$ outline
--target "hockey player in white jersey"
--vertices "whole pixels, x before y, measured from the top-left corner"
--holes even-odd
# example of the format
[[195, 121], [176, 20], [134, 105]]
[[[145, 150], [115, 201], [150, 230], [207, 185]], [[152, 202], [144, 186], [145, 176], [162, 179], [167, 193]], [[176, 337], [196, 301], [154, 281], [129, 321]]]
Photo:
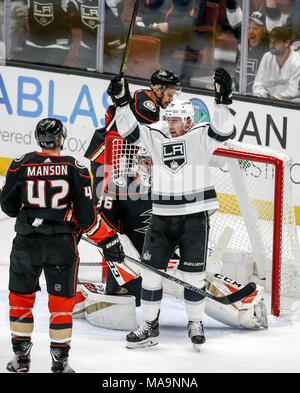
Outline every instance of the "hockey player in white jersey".
[[[190, 102], [181, 103], [186, 109], [186, 119], [173, 113], [173, 117], [168, 118], [169, 130], [171, 134], [176, 132], [178, 136], [174, 139], [163, 132], [163, 128], [156, 124], [151, 127], [139, 124], [129, 108], [130, 93], [127, 82], [124, 78], [114, 78], [110, 83], [108, 92], [117, 107], [116, 116], [117, 125], [120, 135], [130, 142], [150, 150], [153, 161], [152, 205], [153, 213], [146, 236], [141, 258], [143, 262], [155, 268], [165, 270], [176, 245], [179, 245], [180, 255], [179, 269], [185, 281], [205, 290], [205, 276], [209, 230], [209, 214], [218, 208], [218, 202], [209, 170], [209, 160], [214, 150], [233, 135], [233, 118], [227, 105], [231, 104], [232, 81], [230, 75], [223, 69], [217, 69], [214, 74], [215, 92], [215, 100], [214, 115], [211, 124], [193, 124]], [[127, 335], [127, 348], [136, 348], [154, 345], [158, 343], [159, 328], [158, 319], [162, 293], [162, 277], [142, 269], [142, 312], [143, 322], [137, 330]], [[184, 288], [184, 297], [188, 321], [188, 333], [196, 350], [206, 341], [202, 323], [206, 297]]]
[[[118, 177], [104, 192], [98, 206], [101, 217], [108, 226], [117, 230], [125, 253], [138, 261], [142, 252], [145, 234], [148, 226], [148, 221], [144, 219], [151, 216], [152, 206], [151, 194], [152, 162], [151, 156], [147, 150], [139, 148], [134, 160], [134, 172], [132, 177], [127, 178], [126, 185], [116, 188]], [[108, 276], [106, 284], [98, 283], [101, 275], [95, 272], [92, 279], [92, 283], [79, 284], [78, 290], [77, 303], [74, 310], [74, 318], [85, 318], [89, 323], [103, 328], [123, 330], [135, 330], [137, 325], [136, 308], [140, 305], [141, 287], [140, 275], [133, 279], [125, 286], [119, 287], [112, 274]], [[263, 298], [264, 288], [258, 285], [256, 291], [240, 301], [229, 305], [225, 305], [207, 297], [205, 304], [205, 313], [212, 318], [231, 327], [251, 329], [267, 328], [268, 324], [266, 309]], [[206, 272], [206, 291], [213, 295], [226, 296], [241, 288], [242, 284], [222, 274], [222, 265], [221, 260], [222, 254], [226, 251], [232, 235], [230, 228], [226, 227], [218, 242], [209, 253]], [[184, 299], [184, 287], [167, 279], [163, 278], [163, 294], [180, 299]], [[169, 118], [175, 113], [185, 121], [187, 114], [186, 106], [190, 104], [182, 105], [182, 100], [175, 100], [168, 108], [166, 113]], [[179, 261], [178, 248], [175, 252], [168, 265], [168, 274], [182, 280], [182, 272], [176, 268]], [[134, 198], [131, 198], [130, 190], [134, 182]], [[225, 163], [214, 160], [213, 165], [221, 166]], [[193, 109], [190, 105], [189, 111], [193, 118]], [[172, 137], [177, 137], [176, 132], [172, 129]], [[138, 275], [137, 267], [133, 265], [134, 270]], [[109, 303], [110, 307], [101, 306]], [[81, 269], [79, 269], [79, 277], [81, 277]], [[181, 129], [180, 132], [187, 133]]]

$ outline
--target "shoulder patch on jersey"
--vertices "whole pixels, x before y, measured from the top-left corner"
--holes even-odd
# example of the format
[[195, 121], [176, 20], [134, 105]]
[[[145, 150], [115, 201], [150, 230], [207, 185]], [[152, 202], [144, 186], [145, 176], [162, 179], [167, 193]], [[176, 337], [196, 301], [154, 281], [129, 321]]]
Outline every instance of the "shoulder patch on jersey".
[[86, 167], [77, 160], [75, 160], [75, 166], [79, 168], [80, 169], [85, 169]]
[[21, 156], [17, 156], [14, 160], [15, 162], [19, 162], [22, 161], [25, 155], [19, 155]]
[[153, 112], [156, 112], [156, 107], [153, 101], [149, 100], [143, 102], [143, 106], [145, 106], [145, 107]]

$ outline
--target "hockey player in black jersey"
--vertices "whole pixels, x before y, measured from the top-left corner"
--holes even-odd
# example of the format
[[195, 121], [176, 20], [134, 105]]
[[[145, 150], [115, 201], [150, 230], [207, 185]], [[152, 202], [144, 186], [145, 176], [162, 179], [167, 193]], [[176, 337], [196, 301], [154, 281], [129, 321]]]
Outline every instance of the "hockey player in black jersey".
[[[187, 133], [174, 139], [165, 135], [160, 126], [156, 125], [152, 127], [140, 124], [133, 115], [129, 105], [131, 98], [127, 82], [124, 78], [114, 78], [108, 88], [108, 93], [112, 98], [116, 106], [116, 119], [118, 131], [127, 141], [150, 150], [153, 162], [152, 206], [153, 212], [150, 224], [146, 234], [141, 261], [158, 269], [166, 269], [175, 247], [179, 246], [181, 259], [179, 267], [185, 280], [198, 287], [205, 289], [205, 275], [209, 229], [209, 212], [218, 208], [218, 203], [213, 183], [209, 171], [209, 159], [214, 150], [233, 135], [233, 118], [227, 106], [232, 103], [232, 79], [225, 69], [217, 69], [214, 74], [215, 92], [215, 103], [213, 121], [205, 126], [193, 125], [192, 104], [187, 101], [183, 102], [181, 112], [187, 114], [184, 119], [173, 114], [168, 120], [170, 132], [175, 127], [185, 129]], [[139, 328], [127, 335], [127, 348], [135, 348], [158, 344], [159, 331], [158, 318], [162, 293], [162, 280], [160, 276], [146, 270], [142, 270], [142, 306], [143, 322]], [[184, 296], [188, 320], [188, 330], [192, 342], [197, 349], [205, 342], [205, 337], [202, 322], [205, 303], [205, 296], [185, 289]]]
[[[160, 108], [165, 109], [173, 100], [175, 94], [180, 88], [180, 81], [176, 74], [167, 70], [161, 69], [154, 72], [150, 80], [150, 89], [140, 90], [135, 91], [131, 99], [130, 104], [131, 109], [138, 121], [145, 124], [153, 124], [160, 120]], [[90, 143], [84, 156], [91, 161], [91, 169], [93, 177], [93, 196], [95, 204], [98, 202], [102, 189], [102, 183], [104, 171], [103, 166], [104, 163], [105, 137], [108, 131], [117, 131], [115, 119], [115, 114], [116, 106], [112, 105], [107, 108], [105, 116], [105, 128], [96, 129]]]
[[62, 156], [61, 151], [66, 134], [66, 129], [59, 119], [45, 118], [36, 125], [35, 136], [42, 151], [28, 153], [13, 160], [8, 170], [5, 183], [0, 194], [0, 201], [3, 212], [11, 217], [16, 217], [15, 229], [16, 236], [13, 242], [10, 258], [9, 285], [10, 325], [14, 357], [7, 365], [8, 370], [14, 372], [29, 372], [30, 363], [31, 337], [34, 325], [32, 310], [35, 302], [36, 292], [40, 290], [39, 279], [42, 271], [44, 271], [49, 299], [50, 321], [49, 325], [50, 343], [50, 351], [52, 358], [52, 373], [69, 373], [75, 371], [68, 365], [68, 360], [72, 330], [72, 312], [74, 307], [79, 257], [77, 246], [81, 233], [85, 233], [88, 237], [101, 246], [106, 260], [123, 262], [124, 254], [118, 238], [114, 230], [109, 232], [96, 213], [92, 199], [91, 180], [87, 169], [71, 156]]

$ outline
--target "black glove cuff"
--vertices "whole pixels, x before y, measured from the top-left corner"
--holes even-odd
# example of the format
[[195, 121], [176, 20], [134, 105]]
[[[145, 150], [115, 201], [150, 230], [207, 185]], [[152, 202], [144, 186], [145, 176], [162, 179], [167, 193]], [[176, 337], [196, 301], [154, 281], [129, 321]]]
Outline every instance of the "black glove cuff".
[[225, 96], [226, 95], [221, 95], [221, 93], [219, 93], [215, 92], [215, 103], [217, 104], [221, 104], [228, 105], [232, 104], [232, 95], [231, 93]]
[[121, 107], [126, 105], [130, 103], [131, 97], [132, 96], [127, 97], [125, 94], [125, 96], [119, 99], [117, 99], [114, 97], [112, 97], [112, 100], [116, 107]]
[[[122, 78], [118, 77], [115, 77], [110, 83], [107, 90], [108, 95], [112, 97], [111, 98], [116, 107], [121, 107], [127, 105], [131, 100], [131, 96], [128, 84], [125, 78], [123, 81], [125, 86], [122, 86]], [[115, 97], [118, 96], [123, 93], [123, 87], [124, 89], [124, 94], [120, 97]]]
[[120, 241], [118, 236], [115, 232], [115, 234], [102, 240], [98, 245], [102, 248], [108, 249], [119, 243], [120, 243]]

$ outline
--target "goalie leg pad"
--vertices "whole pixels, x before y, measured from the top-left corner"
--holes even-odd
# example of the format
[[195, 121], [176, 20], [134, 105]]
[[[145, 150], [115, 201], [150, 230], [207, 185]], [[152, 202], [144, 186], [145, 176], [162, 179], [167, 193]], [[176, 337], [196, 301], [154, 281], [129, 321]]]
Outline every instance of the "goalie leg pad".
[[125, 296], [121, 299], [127, 301], [120, 304], [120, 297], [118, 296], [99, 295], [98, 301], [90, 300], [86, 300], [85, 313], [85, 317], [89, 323], [96, 326], [109, 329], [126, 330], [126, 331], [136, 329], [137, 325], [136, 315], [135, 298], [134, 296]]
[[[224, 305], [208, 298], [206, 300], [205, 310], [206, 314], [224, 324], [235, 327], [242, 327], [247, 329], [266, 328], [268, 325], [266, 309], [263, 298], [263, 287], [257, 285], [257, 288], [255, 292], [244, 299], [231, 305]], [[216, 274], [207, 272], [206, 277], [206, 287], [208, 292], [216, 296], [222, 296], [227, 295], [242, 287], [243, 285], [229, 278], [217, 273]]]
[[75, 304], [72, 315], [73, 317], [73, 319], [83, 319], [85, 318], [84, 313], [85, 307], [85, 303], [86, 297], [84, 296], [83, 295], [80, 290], [80, 286], [78, 286], [75, 298]]
[[81, 291], [86, 298], [85, 303], [84, 315], [88, 322], [96, 326], [109, 329], [127, 330], [134, 330], [137, 326], [135, 300], [135, 296], [117, 296], [105, 295], [104, 292], [103, 284], [98, 285], [90, 283], [81, 286]]

